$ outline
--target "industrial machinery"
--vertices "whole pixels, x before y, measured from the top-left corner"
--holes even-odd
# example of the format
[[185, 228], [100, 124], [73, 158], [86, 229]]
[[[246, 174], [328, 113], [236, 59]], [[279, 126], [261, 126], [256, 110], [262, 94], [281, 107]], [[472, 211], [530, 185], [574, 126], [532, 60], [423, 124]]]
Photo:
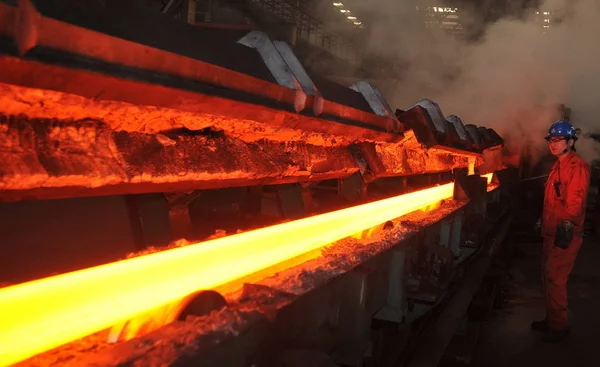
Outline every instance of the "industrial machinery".
[[[48, 6], [48, 2], [20, 0], [15, 4], [0, 2], [0, 199], [14, 214], [36, 205], [68, 205], [78, 198], [98, 198], [104, 206], [114, 197], [126, 204], [129, 233], [133, 247], [118, 250], [121, 261], [88, 260], [88, 265], [44, 270], [62, 250], [56, 250], [36, 269], [41, 275], [0, 279], [9, 283], [0, 292], [0, 365], [30, 366], [187, 366], [394, 365], [405, 351], [414, 350], [413, 365], [430, 365], [438, 361], [468, 303], [510, 223], [515, 174], [502, 163], [502, 138], [491, 128], [466, 124], [457, 116], [445, 117], [437, 103], [425, 99], [406, 109], [393, 109], [374, 85], [360, 81], [348, 88], [307, 72], [290, 47], [255, 30], [241, 35], [231, 31], [199, 29], [156, 15], [134, 29], [135, 20], [106, 12]], [[157, 247], [149, 212], [163, 212], [171, 238]], [[442, 306], [432, 334], [416, 332], [418, 320]], [[160, 208], [149, 209], [148, 195], [161, 194]], [[76, 245], [90, 253], [111, 247], [108, 242], [95, 251], [87, 241]], [[81, 214], [96, 210], [77, 204]], [[85, 234], [92, 240], [106, 230]], [[70, 236], [62, 245], [75, 247]], [[2, 247], [10, 246], [8, 232]]]

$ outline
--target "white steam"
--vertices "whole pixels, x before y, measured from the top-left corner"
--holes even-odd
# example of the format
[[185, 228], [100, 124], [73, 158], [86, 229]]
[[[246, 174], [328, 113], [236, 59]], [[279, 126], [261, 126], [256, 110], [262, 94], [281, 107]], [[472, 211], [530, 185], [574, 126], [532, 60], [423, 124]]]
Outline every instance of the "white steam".
[[[367, 6], [377, 8], [382, 17], [371, 25], [370, 51], [394, 56], [402, 60], [404, 67], [403, 78], [391, 85], [376, 81], [393, 106], [401, 108], [408, 106], [423, 98], [429, 98], [438, 103], [446, 116], [453, 114], [460, 116], [464, 122], [493, 128], [502, 135], [517, 140], [513, 145], [537, 144], [532, 150], [544, 152], [543, 139], [550, 124], [559, 117], [557, 105], [564, 104], [571, 108], [571, 122], [585, 133], [600, 132], [600, 125], [597, 121], [600, 111], [597, 95], [600, 84], [600, 43], [596, 39], [600, 31], [600, 23], [597, 18], [600, 13], [600, 2], [593, 0], [549, 0], [522, 19], [502, 19], [486, 27], [484, 35], [476, 43], [458, 40], [442, 32], [423, 32], [421, 18], [415, 17], [415, 6], [442, 5], [423, 0], [394, 1], [371, 0]], [[597, 142], [582, 137], [577, 144], [578, 151], [588, 161], [600, 157]], [[541, 20], [535, 21], [535, 11], [551, 13], [549, 28], [544, 28]], [[461, 7], [461, 19], [474, 22], [479, 20]], [[559, 14], [562, 22], [554, 22]]]

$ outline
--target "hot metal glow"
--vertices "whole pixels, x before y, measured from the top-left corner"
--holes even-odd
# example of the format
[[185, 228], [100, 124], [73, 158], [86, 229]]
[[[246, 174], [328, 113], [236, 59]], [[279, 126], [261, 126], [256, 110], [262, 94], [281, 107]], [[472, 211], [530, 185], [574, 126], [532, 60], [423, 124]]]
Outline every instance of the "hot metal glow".
[[493, 183], [492, 184], [493, 177], [493, 173], [489, 173], [487, 174], [481, 175], [481, 177], [485, 177], [487, 181], [487, 192], [489, 192], [495, 190], [500, 185]]
[[485, 177], [487, 179], [487, 183], [489, 186], [492, 182], [493, 177], [493, 173], [489, 173], [487, 174], [481, 175], [481, 177]]
[[453, 196], [454, 183], [435, 187], [345, 209], [183, 247], [8, 287], [0, 290], [0, 366], [9, 365], [126, 321], [145, 311], [174, 302], [199, 290], [210, 289], [316, 249], [382, 223], [436, 203]]

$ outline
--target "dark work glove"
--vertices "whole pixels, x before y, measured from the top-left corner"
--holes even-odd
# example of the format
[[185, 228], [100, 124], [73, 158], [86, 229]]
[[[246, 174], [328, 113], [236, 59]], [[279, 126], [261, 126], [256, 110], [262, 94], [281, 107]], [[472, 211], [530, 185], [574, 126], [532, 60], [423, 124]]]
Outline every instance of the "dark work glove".
[[567, 221], [561, 221], [557, 227], [554, 245], [562, 249], [567, 249], [569, 245], [573, 238], [573, 232], [574, 226], [573, 222]]

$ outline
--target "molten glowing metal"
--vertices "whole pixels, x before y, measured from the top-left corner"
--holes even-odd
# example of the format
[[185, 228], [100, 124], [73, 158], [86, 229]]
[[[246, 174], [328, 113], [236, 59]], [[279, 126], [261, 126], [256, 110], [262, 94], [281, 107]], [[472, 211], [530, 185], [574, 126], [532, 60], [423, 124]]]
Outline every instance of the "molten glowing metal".
[[487, 179], [487, 183], [489, 186], [492, 182], [493, 177], [493, 173], [489, 173], [487, 174], [481, 175], [481, 177], [485, 177]]
[[496, 184], [492, 183], [493, 177], [493, 173], [489, 173], [487, 174], [481, 175], [481, 177], [485, 177], [487, 180], [487, 192], [489, 192], [495, 190], [498, 186], [498, 184]]
[[370, 203], [183, 247], [25, 283], [0, 290], [0, 366], [9, 365], [128, 320], [145, 311], [174, 302], [199, 290], [210, 289], [316, 249], [364, 230], [453, 196], [454, 183], [439, 186]]

